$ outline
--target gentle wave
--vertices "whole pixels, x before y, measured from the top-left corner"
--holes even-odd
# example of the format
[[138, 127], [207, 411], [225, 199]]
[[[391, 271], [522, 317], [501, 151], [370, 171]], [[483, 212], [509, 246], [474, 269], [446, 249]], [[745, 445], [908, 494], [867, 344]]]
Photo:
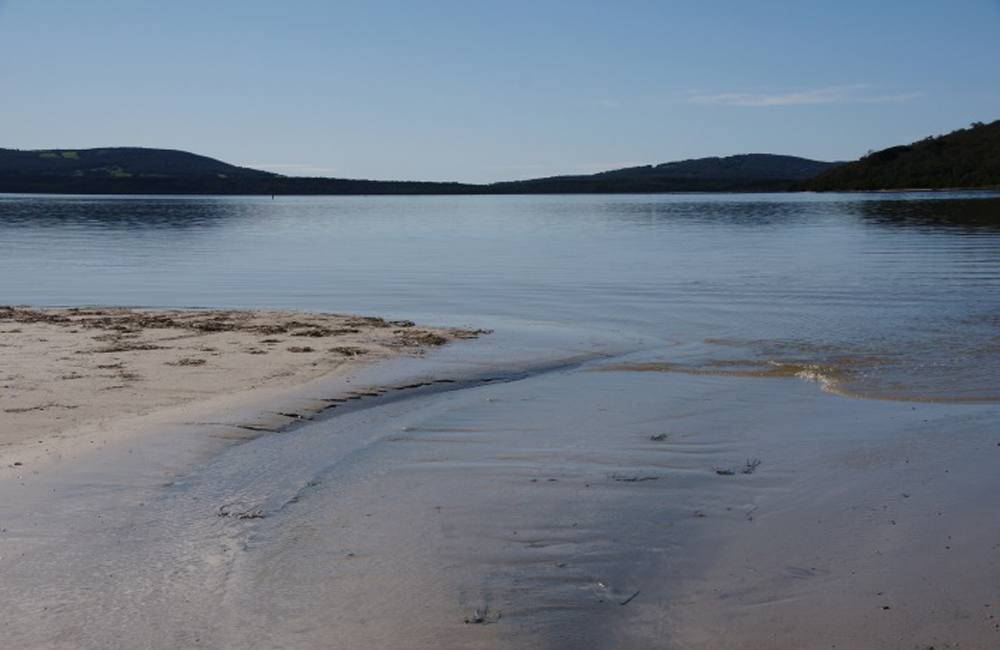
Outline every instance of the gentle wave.
[[922, 368], [902, 368], [896, 363], [886, 360], [856, 359], [844, 357], [835, 362], [818, 363], [788, 362], [779, 361], [709, 360], [694, 364], [658, 361], [612, 364], [593, 369], [597, 372], [647, 372], [760, 379], [794, 379], [817, 383], [827, 393], [850, 398], [908, 402], [941, 403], [977, 403], [1000, 402], [1000, 394], [991, 393], [992, 385], [973, 382], [973, 377], [966, 376], [966, 383], [954, 380], [959, 373], [955, 368], [948, 373]]

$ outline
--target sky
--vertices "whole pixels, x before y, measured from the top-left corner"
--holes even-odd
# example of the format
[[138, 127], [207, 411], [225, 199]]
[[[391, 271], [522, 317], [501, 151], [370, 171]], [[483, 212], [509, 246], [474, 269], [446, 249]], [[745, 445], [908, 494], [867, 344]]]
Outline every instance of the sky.
[[489, 182], [582, 173], [695, 158], [752, 153], [787, 154], [828, 161], [854, 159], [876, 150], [1000, 118], [1000, 0], [689, 0], [73, 0], [0, 0], [0, 148], [32, 149], [137, 146], [186, 150], [232, 163], [292, 175], [399, 180]]

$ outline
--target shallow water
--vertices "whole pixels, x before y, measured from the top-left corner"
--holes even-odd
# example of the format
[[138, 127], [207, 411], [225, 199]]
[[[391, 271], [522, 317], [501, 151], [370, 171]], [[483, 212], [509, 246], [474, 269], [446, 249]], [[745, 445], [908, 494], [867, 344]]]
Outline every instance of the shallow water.
[[[177, 460], [198, 443], [199, 430], [128, 443], [52, 471], [2, 482], [0, 567], [6, 588], [0, 596], [4, 637], [17, 648], [260, 648], [453, 647], [495, 649], [801, 647], [805, 644], [902, 647], [945, 641], [978, 648], [995, 636], [987, 621], [962, 621], [947, 638], [926, 621], [948, 621], [957, 602], [964, 608], [1000, 603], [999, 583], [987, 571], [1000, 531], [992, 498], [1000, 483], [992, 470], [997, 405], [918, 404], [837, 398], [796, 380], [614, 370], [626, 341], [610, 347], [561, 337], [579, 358], [568, 366], [554, 359], [524, 375], [502, 367], [524, 368], [531, 351], [518, 362], [505, 342], [474, 342], [422, 360], [356, 374], [343, 389], [375, 394], [313, 423], [239, 444], [194, 462]], [[921, 540], [928, 524], [940, 527], [929, 539], [963, 540], [972, 532], [987, 554], [969, 544], [935, 576], [920, 555], [887, 578], [866, 561], [893, 555], [887, 532]], [[978, 459], [972, 492], [946, 485], [949, 454], [968, 455], [972, 447]], [[421, 376], [454, 380], [428, 392], [385, 401]], [[914, 592], [916, 580], [929, 609], [908, 608], [898, 599]], [[894, 621], [866, 624], [891, 596]], [[972, 525], [945, 525], [979, 499]], [[845, 599], [855, 609], [826, 612], [830, 599]], [[782, 614], [794, 621], [775, 630], [769, 623]]]
[[641, 336], [664, 368], [705, 370], [719, 363], [744, 362], [802, 368], [841, 392], [861, 396], [922, 399], [995, 399], [1000, 397], [1000, 347], [998, 337], [1000, 270], [1000, 198], [990, 194], [896, 194], [888, 195], [778, 195], [553, 197], [323, 197], [251, 198], [0, 197], [0, 303], [49, 306], [100, 305], [273, 308], [366, 313], [490, 327], [506, 322], [549, 322], [578, 329], [617, 331]]
[[[758, 523], [790, 512], [851, 453], [851, 467], [894, 466], [948, 440], [992, 446], [1000, 387], [1000, 196], [986, 194], [811, 196], [192, 198], [0, 197], [0, 302], [9, 304], [267, 308], [349, 312], [497, 329], [496, 335], [447, 348], [404, 372], [472, 381], [408, 399], [385, 401], [193, 460], [147, 441], [109, 455], [102, 466], [78, 465], [77, 473], [29, 480], [1, 512], [6, 528], [0, 538], [5, 633], [25, 647], [147, 647], [304, 648], [401, 647], [531, 648], [740, 647], [731, 637], [700, 642], [681, 624], [723, 629], [711, 614], [727, 606], [750, 619], [774, 594], [744, 575], [742, 538], [768, 540]], [[858, 527], [832, 548], [789, 548], [779, 593], [808, 617], [814, 585], [850, 581], [835, 569], [850, 565], [872, 532]], [[877, 509], [891, 492], [868, 474], [856, 475], [858, 491], [832, 490], [823, 507]], [[882, 631], [890, 643], [941, 612], [913, 612]], [[723, 570], [741, 575], [741, 587], [720, 601], [708, 576]], [[391, 387], [398, 366], [355, 376], [353, 386]], [[988, 633], [969, 623], [945, 642], [976, 647]], [[858, 587], [851, 601], [878, 610], [875, 592]], [[841, 631], [812, 638], [826, 646], [852, 639]], [[940, 581], [931, 588], [960, 600], [959, 586]], [[854, 647], [872, 641], [858, 624]], [[926, 647], [928, 637], [913, 638], [906, 647]], [[985, 602], [994, 595], [963, 586]]]

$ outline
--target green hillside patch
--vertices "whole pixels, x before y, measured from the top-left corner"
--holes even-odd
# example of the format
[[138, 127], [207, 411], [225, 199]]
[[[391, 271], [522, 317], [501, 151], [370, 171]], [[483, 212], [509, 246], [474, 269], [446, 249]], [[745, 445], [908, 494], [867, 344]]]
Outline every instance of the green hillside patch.
[[130, 178], [134, 175], [126, 171], [119, 167], [115, 166], [113, 167], [106, 167], [96, 171], [103, 171], [107, 173], [107, 175], [113, 178]]

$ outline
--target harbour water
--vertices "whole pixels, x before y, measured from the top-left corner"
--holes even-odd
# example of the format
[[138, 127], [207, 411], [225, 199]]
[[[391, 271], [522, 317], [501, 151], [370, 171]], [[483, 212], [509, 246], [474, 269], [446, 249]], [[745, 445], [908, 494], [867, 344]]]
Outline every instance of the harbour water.
[[[925, 534], [926, 520], [905, 521], [898, 484], [932, 501], [936, 483], [908, 473], [906, 464], [993, 442], [1000, 394], [1000, 194], [863, 195], [161, 198], [0, 196], [0, 303], [54, 306], [264, 308], [355, 313], [496, 330], [494, 335], [352, 379], [376, 393], [364, 408], [234, 446], [194, 463], [167, 482], [133, 477], [106, 484], [70, 475], [77, 496], [39, 501], [33, 511], [64, 514], [29, 518], [18, 536], [0, 537], [0, 569], [20, 593], [3, 598], [6, 632], [29, 647], [150, 647], [303, 648], [404, 647], [513, 648], [763, 647], [748, 629], [762, 629], [758, 615], [808, 621], [832, 592], [862, 610], [893, 611], [892, 623], [835, 631], [803, 627], [785, 646], [924, 647], [932, 642], [978, 644], [992, 633], [977, 621], [945, 639], [927, 624], [938, 612], [884, 604], [885, 593], [908, 589], [912, 572], [875, 571], [867, 564], [871, 545], [885, 533], [848, 513], [892, 511], [891, 530]], [[788, 543], [779, 562], [765, 552], [802, 514], [842, 509], [848, 541]], [[407, 399], [386, 399], [406, 376], [454, 380]], [[945, 594], [958, 587], [930, 571], [923, 576]], [[986, 603], [999, 594], [973, 585], [965, 588]], [[94, 514], [95, 492], [115, 505]], [[884, 577], [879, 591], [854, 574]], [[854, 490], [835, 489], [848, 471]], [[6, 565], [13, 547], [25, 559]]]

